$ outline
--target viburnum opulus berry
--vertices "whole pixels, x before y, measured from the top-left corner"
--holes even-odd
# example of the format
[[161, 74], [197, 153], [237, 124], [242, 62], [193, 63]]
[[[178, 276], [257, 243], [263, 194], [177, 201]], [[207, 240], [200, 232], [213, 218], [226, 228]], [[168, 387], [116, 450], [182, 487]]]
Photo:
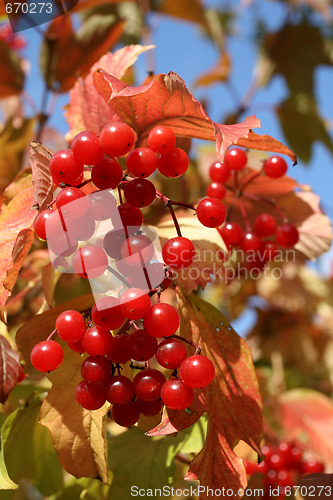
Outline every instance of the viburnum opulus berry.
[[63, 350], [61, 346], [56, 342], [52, 340], [48, 340], [37, 343], [33, 348], [31, 352], [30, 358], [31, 362], [35, 369], [42, 372], [50, 372], [56, 370], [61, 364], [63, 360], [64, 356]]
[[153, 304], [145, 314], [143, 320], [144, 327], [150, 335], [157, 338], [162, 337], [168, 337], [174, 334], [177, 330], [179, 326], [180, 320], [179, 315], [177, 311], [172, 305], [164, 303]]
[[133, 130], [126, 124], [122, 122], [114, 122], [104, 126], [99, 135], [99, 145], [104, 153], [111, 157], [117, 157], [126, 155], [132, 148], [134, 144], [135, 140], [135, 134]]
[[104, 153], [100, 147], [99, 138], [95, 133], [88, 131], [83, 131], [76, 135], [73, 140], [71, 144], [71, 150], [76, 160], [84, 164], [89, 165], [94, 165], [100, 162], [104, 158]]
[[237, 171], [241, 170], [246, 166], [247, 162], [247, 155], [245, 151], [238, 148], [234, 148], [232, 149], [228, 149], [225, 154], [224, 157], [224, 164], [231, 170]]
[[199, 221], [205, 226], [211, 228], [216, 228], [223, 224], [225, 220], [226, 216], [226, 209], [224, 204], [222, 201], [215, 198], [205, 198], [200, 201], [197, 207], [196, 212]]
[[190, 239], [184, 237], [178, 236], [170, 239], [163, 245], [162, 252], [163, 259], [166, 264], [172, 268], [176, 269], [185, 268], [189, 267], [192, 263], [195, 257], [195, 248], [193, 244]]

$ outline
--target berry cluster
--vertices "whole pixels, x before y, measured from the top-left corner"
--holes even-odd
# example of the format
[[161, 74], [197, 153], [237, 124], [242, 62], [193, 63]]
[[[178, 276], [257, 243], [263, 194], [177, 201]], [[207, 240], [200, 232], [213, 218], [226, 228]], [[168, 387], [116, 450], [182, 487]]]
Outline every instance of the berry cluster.
[[271, 492], [273, 488], [279, 487], [281, 499], [286, 497], [285, 488], [293, 486], [302, 476], [312, 473], [319, 473], [324, 471], [324, 466], [313, 458], [304, 458], [302, 450], [294, 443], [283, 442], [276, 445], [264, 445], [261, 449], [266, 458], [259, 464], [244, 460], [244, 463], [247, 474], [250, 476], [256, 473], [260, 473], [264, 475], [263, 484], [265, 488], [265, 496], [262, 498], [271, 498]]

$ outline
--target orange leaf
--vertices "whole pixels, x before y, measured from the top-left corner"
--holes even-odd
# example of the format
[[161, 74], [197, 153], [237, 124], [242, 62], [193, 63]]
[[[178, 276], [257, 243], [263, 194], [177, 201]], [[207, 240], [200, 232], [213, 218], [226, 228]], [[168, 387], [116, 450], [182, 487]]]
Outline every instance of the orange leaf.
[[0, 403], [4, 404], [10, 392], [16, 385], [18, 381], [20, 374], [21, 370], [21, 366], [19, 362], [19, 357], [17, 353], [11, 347], [8, 341], [4, 337], [0, 335]]
[[0, 70], [0, 98], [3, 98], [14, 95], [18, 95], [22, 91], [24, 83], [24, 73], [22, 68], [20, 59], [14, 50], [12, 50], [4, 40], [0, 40], [0, 59], [1, 63]]
[[32, 171], [32, 181], [34, 198], [38, 205], [39, 210], [45, 210], [47, 206], [52, 200], [53, 196], [52, 194], [53, 182], [49, 168], [49, 162], [53, 154], [54, 153], [41, 143], [35, 142], [30, 143], [29, 153], [30, 163]]
[[220, 82], [225, 82], [229, 78], [231, 67], [231, 63], [230, 58], [227, 52], [223, 51], [217, 64], [211, 69], [201, 75], [196, 79], [195, 84], [197, 86], [208, 86]]

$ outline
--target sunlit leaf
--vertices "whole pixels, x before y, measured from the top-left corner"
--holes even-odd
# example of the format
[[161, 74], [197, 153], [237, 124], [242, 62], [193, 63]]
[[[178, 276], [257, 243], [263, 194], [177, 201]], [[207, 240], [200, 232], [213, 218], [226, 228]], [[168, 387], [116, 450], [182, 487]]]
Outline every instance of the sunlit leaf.
[[33, 192], [34, 198], [40, 210], [45, 210], [47, 206], [52, 200], [53, 196], [52, 194], [53, 182], [49, 167], [49, 162], [53, 154], [54, 153], [41, 143], [33, 142], [30, 145], [29, 154], [30, 164], [32, 171], [32, 176], [31, 180], [33, 185]]
[[20, 375], [21, 367], [19, 361], [19, 357], [16, 351], [14, 351], [7, 340], [0, 334], [0, 403], [4, 404], [10, 392], [14, 388], [18, 381]]

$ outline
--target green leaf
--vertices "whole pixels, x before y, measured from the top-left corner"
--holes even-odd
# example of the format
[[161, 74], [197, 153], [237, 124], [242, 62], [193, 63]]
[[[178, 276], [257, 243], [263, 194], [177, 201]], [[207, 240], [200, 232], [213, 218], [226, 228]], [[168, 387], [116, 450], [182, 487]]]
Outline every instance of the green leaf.
[[18, 410], [12, 413], [7, 419], [2, 427], [1, 432], [1, 441], [0, 464], [0, 490], [16, 489], [19, 486], [11, 480], [8, 474], [4, 456], [4, 449], [11, 429], [12, 423], [15, 418], [17, 414]]

